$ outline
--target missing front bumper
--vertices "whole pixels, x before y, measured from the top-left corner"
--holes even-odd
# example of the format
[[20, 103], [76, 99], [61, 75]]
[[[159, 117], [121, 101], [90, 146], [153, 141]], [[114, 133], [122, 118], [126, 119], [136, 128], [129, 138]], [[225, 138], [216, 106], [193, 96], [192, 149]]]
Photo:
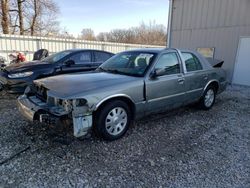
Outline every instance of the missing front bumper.
[[92, 115], [87, 115], [89, 116], [73, 117], [74, 136], [77, 137], [81, 137], [87, 135], [92, 126]]
[[[22, 115], [28, 120], [32, 122], [34, 121], [38, 121], [42, 123], [51, 124], [55, 124], [61, 121], [59, 120], [66, 117], [64, 116], [66, 115], [60, 116], [52, 114], [48, 111], [48, 106], [44, 107], [46, 105], [42, 104], [36, 104], [29, 99], [26, 95], [25, 95], [18, 97], [18, 108]], [[87, 135], [92, 127], [93, 121], [92, 114], [86, 114], [88, 115], [80, 114], [78, 111], [77, 115], [73, 113], [72, 118], [73, 122], [74, 136], [77, 137], [81, 137]]]

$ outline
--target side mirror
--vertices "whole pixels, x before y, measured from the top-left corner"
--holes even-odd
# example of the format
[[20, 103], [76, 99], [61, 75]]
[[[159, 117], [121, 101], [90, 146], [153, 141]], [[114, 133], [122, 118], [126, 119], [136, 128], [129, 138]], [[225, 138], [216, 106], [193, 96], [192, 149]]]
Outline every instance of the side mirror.
[[155, 79], [157, 76], [157, 70], [155, 68], [150, 74], [150, 78], [153, 79]]
[[65, 65], [68, 66], [74, 65], [76, 63], [72, 60], [69, 60], [65, 62]]
[[161, 76], [165, 74], [166, 70], [164, 69], [155, 69], [151, 72], [150, 77], [152, 79], [154, 79], [158, 77], [159, 76]]

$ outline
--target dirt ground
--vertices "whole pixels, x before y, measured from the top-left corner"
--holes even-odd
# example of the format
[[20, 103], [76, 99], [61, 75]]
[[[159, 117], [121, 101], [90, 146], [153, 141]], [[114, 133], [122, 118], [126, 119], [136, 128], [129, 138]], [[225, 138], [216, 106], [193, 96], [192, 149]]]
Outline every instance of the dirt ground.
[[187, 107], [149, 117], [134, 123], [124, 138], [113, 142], [106, 142], [94, 137], [82, 140], [73, 138], [71, 129], [60, 129], [39, 124], [31, 124], [25, 121], [17, 110], [15, 96], [9, 96], [2, 94], [0, 100], [0, 187], [131, 187], [250, 187], [250, 88], [230, 86], [227, 91], [217, 97], [216, 105], [210, 111], [204, 111], [191, 107]]

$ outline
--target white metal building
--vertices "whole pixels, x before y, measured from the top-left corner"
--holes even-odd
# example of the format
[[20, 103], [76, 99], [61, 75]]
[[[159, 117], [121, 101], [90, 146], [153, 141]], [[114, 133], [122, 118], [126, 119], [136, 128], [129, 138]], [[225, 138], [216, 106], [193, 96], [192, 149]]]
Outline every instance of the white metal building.
[[170, 31], [170, 47], [185, 48], [199, 51], [207, 56], [213, 57], [217, 59], [221, 59], [225, 61], [223, 67], [227, 72], [229, 81], [236, 84], [245, 85], [250, 86], [250, 0], [169, 0], [173, 3], [170, 9], [171, 16]]

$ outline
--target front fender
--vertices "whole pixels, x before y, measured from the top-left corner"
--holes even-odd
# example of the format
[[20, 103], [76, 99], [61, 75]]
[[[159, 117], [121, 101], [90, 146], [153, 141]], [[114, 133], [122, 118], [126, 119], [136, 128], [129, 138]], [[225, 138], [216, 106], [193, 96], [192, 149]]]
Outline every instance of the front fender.
[[101, 100], [95, 105], [94, 106], [92, 110], [95, 111], [104, 103], [109, 100], [113, 98], [121, 97], [126, 98], [135, 104], [132, 98], [129, 96], [125, 94], [114, 94], [116, 95], [111, 95]]

